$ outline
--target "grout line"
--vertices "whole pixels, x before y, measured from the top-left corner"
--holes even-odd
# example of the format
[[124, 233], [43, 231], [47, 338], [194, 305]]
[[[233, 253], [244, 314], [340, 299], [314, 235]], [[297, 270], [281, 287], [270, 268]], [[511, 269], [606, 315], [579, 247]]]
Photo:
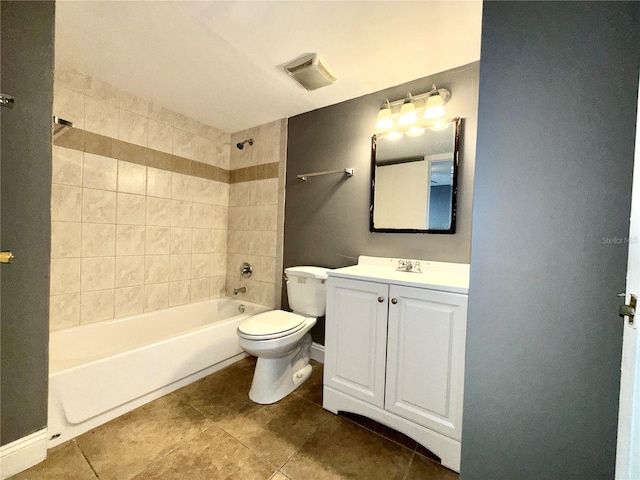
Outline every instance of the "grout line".
[[98, 480], [100, 477], [99, 475], [88, 458], [83, 451], [79, 444], [77, 443], [75, 438], [72, 440], [80, 452], [82, 456], [87, 463], [93, 473]]
[[416, 451], [414, 450], [411, 458], [408, 464], [404, 473], [403, 480], [406, 480], [411, 466], [416, 454]]

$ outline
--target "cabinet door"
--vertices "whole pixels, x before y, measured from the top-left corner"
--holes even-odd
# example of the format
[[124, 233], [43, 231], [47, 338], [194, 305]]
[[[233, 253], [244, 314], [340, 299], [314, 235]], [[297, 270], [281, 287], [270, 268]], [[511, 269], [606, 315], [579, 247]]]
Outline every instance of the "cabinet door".
[[457, 440], [461, 439], [461, 433], [467, 306], [467, 296], [457, 294], [391, 285], [390, 293], [387, 370], [387, 378], [385, 400], [385, 409], [400, 416]]
[[388, 295], [388, 288], [387, 284], [329, 277], [327, 288], [327, 301], [324, 380], [325, 385], [382, 408], [384, 404], [384, 392]]

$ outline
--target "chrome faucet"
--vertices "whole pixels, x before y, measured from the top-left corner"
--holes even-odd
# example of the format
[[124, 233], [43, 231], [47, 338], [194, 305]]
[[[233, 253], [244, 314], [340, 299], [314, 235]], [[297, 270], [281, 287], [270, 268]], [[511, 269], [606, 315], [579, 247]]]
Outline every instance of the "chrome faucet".
[[238, 295], [238, 293], [247, 293], [247, 288], [248, 287], [244, 286], [240, 288], [238, 288], [233, 290], [233, 294], [236, 295]]

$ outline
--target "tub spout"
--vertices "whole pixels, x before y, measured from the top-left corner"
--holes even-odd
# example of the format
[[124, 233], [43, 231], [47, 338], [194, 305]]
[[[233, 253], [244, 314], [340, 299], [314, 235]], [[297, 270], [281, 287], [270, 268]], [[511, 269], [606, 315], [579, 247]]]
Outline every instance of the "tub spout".
[[233, 290], [233, 294], [236, 295], [238, 295], [238, 293], [247, 293], [247, 288], [248, 287], [244, 286], [243, 287], [236, 289]]

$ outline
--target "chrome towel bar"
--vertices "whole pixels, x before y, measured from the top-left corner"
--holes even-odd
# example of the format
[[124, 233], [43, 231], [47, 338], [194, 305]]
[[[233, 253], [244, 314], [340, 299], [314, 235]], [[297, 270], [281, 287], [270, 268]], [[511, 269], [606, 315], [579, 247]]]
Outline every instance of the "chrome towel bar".
[[324, 171], [297, 175], [297, 178], [305, 182], [309, 177], [321, 176], [341, 173], [347, 175], [345, 176], [350, 177], [354, 175], [354, 168], [347, 168], [343, 169], [333, 170], [328, 171]]

